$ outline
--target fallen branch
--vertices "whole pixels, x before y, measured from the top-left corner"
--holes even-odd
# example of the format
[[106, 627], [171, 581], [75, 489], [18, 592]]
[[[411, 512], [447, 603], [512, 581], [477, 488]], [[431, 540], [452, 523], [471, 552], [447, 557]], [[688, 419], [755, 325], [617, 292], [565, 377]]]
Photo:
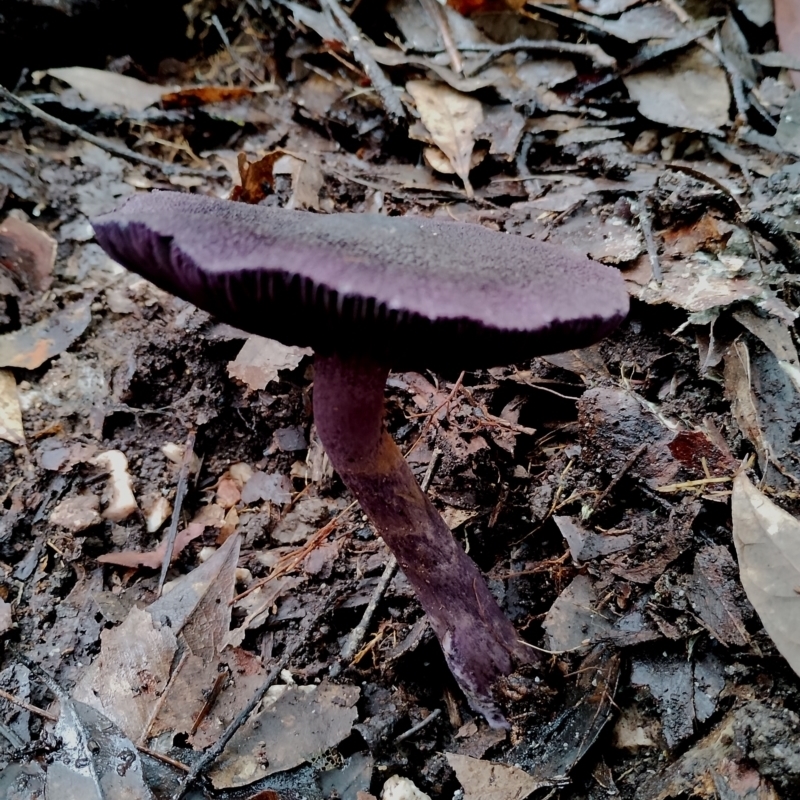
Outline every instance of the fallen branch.
[[206, 177], [212, 177], [215, 173], [211, 170], [205, 170], [170, 164], [154, 158], [136, 153], [125, 146], [87, 132], [78, 126], [64, 121], [40, 109], [36, 106], [19, 97], [0, 84], [0, 99], [4, 99], [25, 110], [29, 115], [50, 125], [73, 137], [86, 141], [114, 155], [158, 169], [163, 175], [190, 175]]

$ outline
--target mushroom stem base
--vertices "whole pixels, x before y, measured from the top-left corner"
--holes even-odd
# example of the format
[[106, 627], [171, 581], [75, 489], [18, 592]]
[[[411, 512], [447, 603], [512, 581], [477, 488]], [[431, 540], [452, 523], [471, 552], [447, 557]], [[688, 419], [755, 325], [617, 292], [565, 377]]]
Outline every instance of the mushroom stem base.
[[417, 482], [401, 452], [384, 428], [384, 388], [389, 369], [369, 359], [317, 355], [315, 363], [314, 410], [317, 431], [332, 463], [394, 555], [416, 594], [442, 647], [447, 663], [474, 710], [482, 713], [493, 727], [508, 727], [493, 698], [492, 689], [498, 679], [511, 673], [516, 663], [531, 661], [530, 652], [521, 644], [512, 623], [506, 618], [473, 561], [468, 557]]

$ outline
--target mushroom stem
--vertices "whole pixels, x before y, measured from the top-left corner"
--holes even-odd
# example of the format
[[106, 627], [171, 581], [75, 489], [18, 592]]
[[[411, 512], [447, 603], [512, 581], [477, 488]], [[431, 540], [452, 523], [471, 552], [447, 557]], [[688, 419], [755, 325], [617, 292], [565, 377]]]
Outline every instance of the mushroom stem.
[[473, 708], [484, 715], [492, 727], [508, 727], [492, 696], [492, 688], [498, 679], [511, 673], [515, 664], [532, 660], [519, 640], [513, 626], [501, 610], [474, 562], [468, 557], [417, 482], [403, 456], [384, 426], [384, 388], [389, 368], [367, 357], [318, 356], [315, 360], [314, 412], [317, 431], [332, 463], [394, 555], [414, 589], [440, 643], [447, 663]]

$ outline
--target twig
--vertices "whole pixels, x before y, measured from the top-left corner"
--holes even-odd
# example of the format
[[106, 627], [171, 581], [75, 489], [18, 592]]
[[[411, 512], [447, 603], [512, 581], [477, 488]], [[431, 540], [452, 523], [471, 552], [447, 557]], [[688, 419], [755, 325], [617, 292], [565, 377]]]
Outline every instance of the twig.
[[137, 750], [176, 769], [187, 773], [190, 771], [190, 767], [183, 763], [164, 754], [140, 744], [136, 744]]
[[64, 121], [40, 109], [36, 106], [19, 97], [0, 84], [0, 97], [22, 108], [30, 115], [62, 131], [75, 138], [82, 139], [101, 148], [114, 155], [158, 169], [165, 175], [195, 175], [205, 177], [211, 177], [216, 173], [212, 170], [204, 170], [166, 163], [160, 160], [136, 153], [125, 146], [87, 132], [78, 126]]
[[662, 284], [663, 274], [658, 253], [658, 248], [654, 238], [652, 226], [652, 216], [650, 204], [650, 198], [647, 192], [642, 192], [638, 197], [638, 215], [639, 226], [644, 237], [652, 271], [653, 277], [658, 284]]
[[247, 66], [235, 51], [232, 46], [225, 30], [216, 14], [211, 14], [211, 20], [213, 25], [217, 31], [226, 49], [232, 60], [243, 74], [254, 84], [259, 84], [259, 79], [249, 70]]
[[196, 436], [195, 431], [191, 431], [186, 442], [178, 479], [172, 517], [168, 532], [163, 562], [155, 596], [160, 597], [172, 559], [183, 502], [187, 489], [188, 477], [194, 453], [194, 447]]
[[340, 654], [340, 662], [350, 662], [353, 657], [359, 649], [368, 629], [378, 605], [395, 574], [398, 566], [394, 555], [390, 554], [383, 573], [358, 624], [352, 630]]
[[399, 735], [394, 739], [394, 743], [399, 743], [409, 738], [421, 730], [441, 715], [441, 709], [437, 708], [432, 711], [427, 717], [419, 722], [403, 733]]
[[723, 483], [732, 481], [734, 477], [728, 476], [722, 477], [708, 477], [701, 479], [692, 480], [656, 487], [656, 491], [667, 494], [675, 493], [682, 490], [698, 489], [709, 484]]
[[14, 695], [3, 690], [0, 690], [0, 698], [7, 700], [7, 701], [49, 721], [54, 722], [58, 722], [58, 716], [52, 714], [26, 702], [18, 698]]
[[230, 670], [227, 668], [218, 673], [213, 686], [205, 698], [204, 705], [197, 714], [190, 730], [190, 736], [194, 736], [201, 725], [210, 712], [217, 700], [226, 682], [230, 676]]
[[441, 403], [432, 411], [425, 414], [427, 418], [421, 429], [419, 434], [415, 440], [405, 452], [404, 457], [408, 457], [411, 452], [415, 449], [434, 420], [435, 417], [441, 409], [447, 407], [447, 413], [449, 413], [449, 408], [450, 404], [458, 392], [466, 372], [462, 370], [457, 379], [451, 391], [445, 400]]
[[442, 7], [437, 0], [421, 0], [421, 4], [437, 28], [450, 61], [450, 65], [454, 72], [459, 73], [463, 72], [463, 62], [459, 51], [453, 38], [449, 23]]
[[[599, 67], [611, 69], [615, 67], [617, 62], [596, 44], [580, 44], [550, 40], [532, 40], [521, 38], [509, 43], [491, 47], [484, 58], [474, 64], [464, 73], [466, 77], [473, 77], [484, 69], [495, 60], [506, 53], [524, 50], [535, 52], [553, 52], [584, 56], [590, 59]], [[485, 48], [475, 46], [469, 49], [479, 51]]]
[[333, 532], [338, 524], [345, 515], [356, 506], [356, 501], [353, 501], [329, 522], [317, 531], [305, 545], [287, 554], [278, 561], [270, 574], [253, 582], [250, 586], [232, 599], [230, 605], [234, 604], [268, 582], [284, 575], [291, 571], [296, 567], [329, 535]]
[[346, 38], [346, 43], [355, 59], [360, 63], [380, 98], [391, 120], [396, 124], [406, 119], [405, 110], [392, 84], [380, 66], [371, 55], [365, 43], [361, 32], [342, 7], [338, 0], [320, 0], [320, 5], [331, 13]]
[[589, 515], [593, 514], [616, 487], [622, 479], [627, 473], [636, 461], [646, 450], [648, 446], [646, 443], [638, 447], [612, 480], [606, 488], [598, 497], [589, 511]]

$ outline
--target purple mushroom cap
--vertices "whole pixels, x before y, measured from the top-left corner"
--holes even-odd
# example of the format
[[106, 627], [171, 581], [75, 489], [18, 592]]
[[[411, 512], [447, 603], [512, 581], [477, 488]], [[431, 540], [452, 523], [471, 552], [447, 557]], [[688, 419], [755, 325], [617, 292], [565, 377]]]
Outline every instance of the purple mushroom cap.
[[244, 330], [292, 344], [312, 347], [319, 353], [361, 353], [397, 367], [419, 365], [464, 368], [513, 363], [530, 357], [585, 346], [605, 336], [623, 320], [628, 310], [628, 296], [619, 272], [562, 248], [468, 224], [415, 217], [389, 217], [346, 213], [327, 215], [246, 204], [174, 192], [155, 192], [133, 196], [119, 209], [92, 221], [99, 242], [117, 261], [162, 287]]

